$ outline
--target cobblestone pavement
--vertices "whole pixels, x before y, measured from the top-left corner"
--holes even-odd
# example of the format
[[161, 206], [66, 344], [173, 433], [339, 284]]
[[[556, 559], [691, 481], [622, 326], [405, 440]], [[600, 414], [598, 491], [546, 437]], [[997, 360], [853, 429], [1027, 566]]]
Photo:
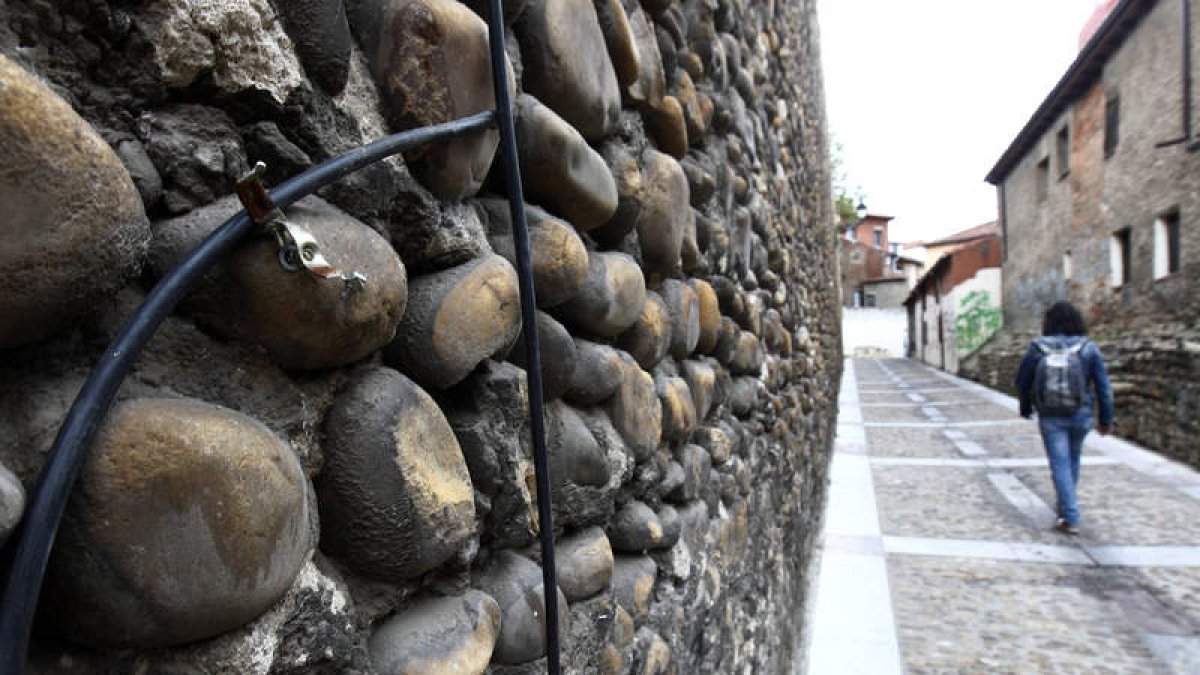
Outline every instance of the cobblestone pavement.
[[1019, 419], [1015, 400], [911, 361], [858, 359], [847, 361], [820, 567], [805, 667], [813, 675], [856, 673], [1200, 673], [1200, 474], [1123, 441], [1091, 435], [1086, 445], [1080, 483], [1081, 535], [1071, 536], [1053, 531], [1054, 493], [1035, 423]]

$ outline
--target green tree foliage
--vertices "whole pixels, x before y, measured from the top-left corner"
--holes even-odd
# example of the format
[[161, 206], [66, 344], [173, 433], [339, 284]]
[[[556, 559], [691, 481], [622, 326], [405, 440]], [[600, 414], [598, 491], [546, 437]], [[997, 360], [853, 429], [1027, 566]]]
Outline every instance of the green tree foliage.
[[832, 144], [831, 161], [831, 172], [836, 221], [833, 225], [840, 231], [848, 224], [855, 222], [858, 218], [856, 211], [857, 202], [863, 198], [861, 187], [857, 186], [851, 191], [849, 178], [844, 165], [845, 147], [835, 139]]

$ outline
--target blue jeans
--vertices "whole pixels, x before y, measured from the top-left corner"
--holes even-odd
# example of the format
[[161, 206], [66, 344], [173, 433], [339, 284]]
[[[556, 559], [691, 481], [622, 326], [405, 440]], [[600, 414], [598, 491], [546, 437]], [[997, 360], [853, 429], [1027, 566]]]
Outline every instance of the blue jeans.
[[1076, 495], [1076, 489], [1079, 477], [1081, 453], [1085, 437], [1092, 428], [1092, 410], [1085, 408], [1074, 416], [1068, 417], [1039, 417], [1039, 425], [1052, 475], [1057, 497], [1057, 513], [1067, 524], [1078, 525], [1080, 518]]

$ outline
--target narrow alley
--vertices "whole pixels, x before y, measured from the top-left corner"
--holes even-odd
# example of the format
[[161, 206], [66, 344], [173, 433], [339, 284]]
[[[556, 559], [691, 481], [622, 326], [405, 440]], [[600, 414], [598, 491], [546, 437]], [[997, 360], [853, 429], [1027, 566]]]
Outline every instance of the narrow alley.
[[1104, 673], [1200, 673], [1200, 473], [1117, 439], [1090, 435], [1085, 448], [1079, 491], [1083, 520], [1079, 537], [1054, 532], [1053, 490], [1035, 423], [1018, 418], [1016, 400], [912, 361], [900, 359], [847, 359], [816, 595], [807, 672], [813, 675], [844, 673], [1075, 672]]

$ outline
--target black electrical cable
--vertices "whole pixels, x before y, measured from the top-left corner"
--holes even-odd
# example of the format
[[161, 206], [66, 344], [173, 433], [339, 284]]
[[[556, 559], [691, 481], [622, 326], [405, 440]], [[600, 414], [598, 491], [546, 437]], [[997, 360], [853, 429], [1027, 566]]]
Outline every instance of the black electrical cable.
[[[17, 533], [10, 543], [14, 552], [0, 607], [0, 675], [22, 675], [33, 619], [48, 558], [72, 486], [80, 470], [92, 440], [132, 364], [159, 325], [208, 270], [259, 228], [243, 210], [219, 227], [157, 284], [107, 349], [78, 394], [52, 446]], [[279, 208], [285, 208], [327, 184], [379, 160], [419, 145], [491, 127], [496, 119], [493, 112], [488, 111], [446, 123], [391, 135], [325, 162], [279, 185], [270, 195]]]
[[525, 214], [506, 64], [503, 16], [500, 0], [489, 0], [489, 45], [502, 157], [510, 210], [519, 279], [527, 380], [530, 405], [531, 438], [533, 447], [541, 548], [547, 658], [547, 672], [554, 675], [560, 674], [559, 622], [552, 514], [550, 469], [545, 439], [543, 396], [539, 339], [536, 321], [535, 293], [531, 260], [531, 249]]

